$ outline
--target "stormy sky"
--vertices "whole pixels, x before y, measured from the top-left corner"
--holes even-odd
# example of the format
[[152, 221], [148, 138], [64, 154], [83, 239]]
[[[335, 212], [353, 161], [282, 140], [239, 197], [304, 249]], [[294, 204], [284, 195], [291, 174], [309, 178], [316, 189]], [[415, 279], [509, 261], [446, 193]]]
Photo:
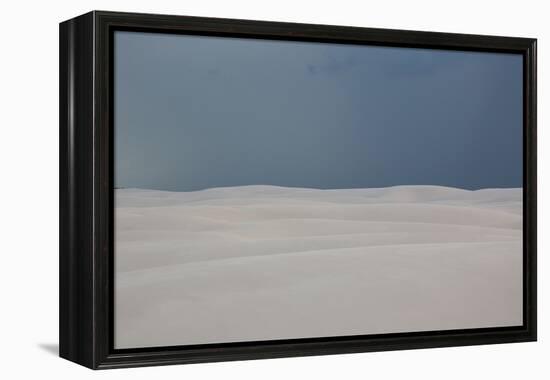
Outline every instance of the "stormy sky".
[[522, 56], [513, 54], [451, 51], [439, 50], [158, 34], [119, 31], [115, 33], [115, 186], [181, 191], [191, 191], [214, 187], [257, 184], [328, 189], [382, 187], [397, 185], [439, 185], [469, 189], [522, 187]]

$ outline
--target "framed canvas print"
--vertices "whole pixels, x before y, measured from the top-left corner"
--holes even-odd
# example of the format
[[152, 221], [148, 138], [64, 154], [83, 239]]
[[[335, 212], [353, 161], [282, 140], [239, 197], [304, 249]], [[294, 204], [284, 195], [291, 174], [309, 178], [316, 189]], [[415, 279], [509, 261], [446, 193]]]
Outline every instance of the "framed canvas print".
[[60, 24], [60, 356], [91, 368], [104, 368], [529, 341], [536, 340], [536, 40], [525, 38], [468, 35], [94, 11]]

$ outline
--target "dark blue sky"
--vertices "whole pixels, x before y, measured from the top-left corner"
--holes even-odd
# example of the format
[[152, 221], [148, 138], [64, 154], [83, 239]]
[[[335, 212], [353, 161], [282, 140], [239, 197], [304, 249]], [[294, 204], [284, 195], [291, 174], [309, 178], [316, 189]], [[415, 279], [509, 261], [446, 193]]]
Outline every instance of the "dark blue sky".
[[329, 188], [358, 188], [400, 185], [440, 185], [470, 189], [522, 187], [522, 56], [511, 54], [450, 51], [191, 36], [128, 32], [115, 32], [115, 186], [187, 191], [216, 187], [261, 184], [296, 187]]

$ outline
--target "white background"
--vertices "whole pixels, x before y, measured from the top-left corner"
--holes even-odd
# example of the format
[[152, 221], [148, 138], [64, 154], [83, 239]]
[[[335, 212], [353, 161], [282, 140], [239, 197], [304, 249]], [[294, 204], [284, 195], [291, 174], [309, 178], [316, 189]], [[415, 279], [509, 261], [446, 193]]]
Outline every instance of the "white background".
[[[550, 378], [550, 368], [546, 362], [550, 351], [548, 318], [548, 294], [550, 272], [545, 255], [548, 251], [549, 205], [547, 201], [550, 164], [550, 138], [545, 128], [549, 98], [546, 91], [550, 86], [549, 61], [550, 29], [548, 1], [515, 0], [485, 1], [404, 0], [400, 1], [277, 1], [211, 0], [175, 1], [153, 0], [103, 1], [13, 1], [3, 4], [0, 36], [1, 68], [0, 154], [2, 257], [0, 273], [0, 323], [1, 378], [8, 379], [45, 377], [74, 379], [97, 378], [121, 379], [220, 378], [227, 379], [336, 378], [509, 379], [524, 378], [535, 379]], [[535, 37], [539, 39], [538, 123], [539, 127], [539, 343], [529, 343], [419, 350], [176, 366], [113, 370], [94, 372], [56, 357], [58, 327], [58, 23], [94, 9], [298, 22], [433, 31]]]

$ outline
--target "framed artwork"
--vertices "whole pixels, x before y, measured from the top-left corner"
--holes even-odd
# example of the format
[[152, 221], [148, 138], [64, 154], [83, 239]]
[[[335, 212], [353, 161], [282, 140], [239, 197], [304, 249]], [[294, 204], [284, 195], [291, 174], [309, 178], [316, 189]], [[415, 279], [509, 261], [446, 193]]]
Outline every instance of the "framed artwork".
[[536, 43], [533, 39], [94, 11], [60, 24], [60, 356], [91, 368], [106, 368], [528, 341], [536, 340]]

